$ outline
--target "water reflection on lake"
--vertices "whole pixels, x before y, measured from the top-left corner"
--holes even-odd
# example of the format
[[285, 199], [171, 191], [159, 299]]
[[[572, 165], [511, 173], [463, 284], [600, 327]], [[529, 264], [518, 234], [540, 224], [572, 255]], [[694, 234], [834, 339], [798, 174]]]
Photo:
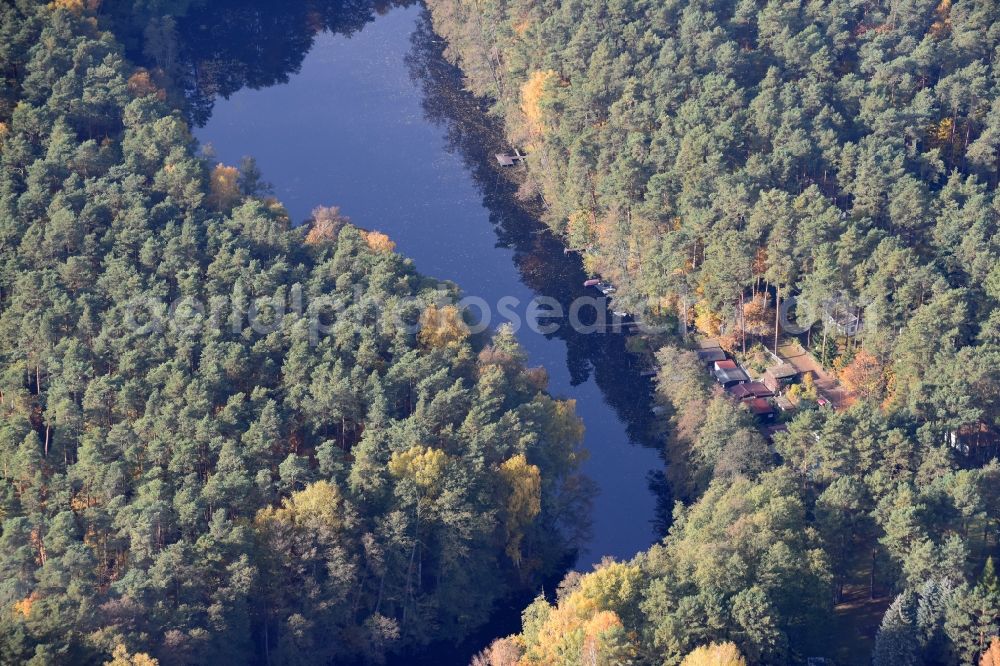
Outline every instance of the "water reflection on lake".
[[[360, 11], [330, 20], [304, 13], [296, 24], [281, 20], [282, 30], [306, 32], [288, 37], [292, 55], [244, 45], [257, 62], [231, 58], [244, 70], [226, 74], [216, 58], [214, 71], [192, 72], [192, 82], [212, 81], [198, 108], [205, 125], [196, 132], [201, 141], [212, 146], [220, 161], [232, 164], [251, 154], [295, 220], [304, 220], [315, 205], [337, 205], [360, 226], [386, 232], [423, 273], [457, 282], [465, 292], [495, 304], [502, 297], [515, 297], [522, 305], [539, 295], [555, 298], [567, 308], [573, 298], [586, 294], [582, 265], [513, 198], [514, 188], [499, 171], [492, 154], [503, 148], [502, 138], [475, 100], [461, 90], [459, 74], [441, 59], [441, 45], [420, 6], [392, 8], [381, 15]], [[533, 365], [543, 365], [549, 372], [552, 393], [575, 399], [586, 426], [585, 446], [591, 454], [583, 469], [600, 490], [592, 503], [592, 529], [576, 564], [586, 569], [606, 554], [625, 559], [650, 545], [659, 536], [658, 508], [667, 504], [656, 475], [663, 466], [654, 442], [646, 440], [650, 405], [648, 382], [641, 378], [620, 334], [578, 334], [565, 326], [546, 336], [522, 326], [518, 333]], [[212, 31], [195, 17], [180, 29], [190, 32]], [[282, 71], [265, 75], [252, 71], [255, 65]], [[343, 32], [317, 32], [343, 24]], [[213, 101], [213, 93], [231, 94]]]

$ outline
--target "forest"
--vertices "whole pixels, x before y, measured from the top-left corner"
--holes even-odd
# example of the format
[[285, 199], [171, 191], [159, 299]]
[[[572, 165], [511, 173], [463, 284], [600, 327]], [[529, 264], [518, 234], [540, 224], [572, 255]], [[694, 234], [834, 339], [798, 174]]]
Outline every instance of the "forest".
[[[779, 305], [795, 296], [802, 341], [858, 398], [848, 410], [801, 409], [769, 447], [751, 417], [716, 389], [686, 336], [661, 336], [657, 355], [663, 438], [678, 503], [668, 537], [633, 560], [565, 579], [556, 598], [539, 597], [524, 613], [521, 634], [499, 639], [477, 657], [479, 664], [570, 663], [565, 655], [585, 655], [588, 663], [779, 664], [826, 658], [836, 663], [913, 664], [994, 664], [1000, 651], [1000, 590], [993, 562], [1000, 537], [997, 452], [1000, 441], [1000, 75], [995, 66], [1000, 40], [1000, 7], [988, 0], [820, 1], [689, 0], [591, 2], [587, 0], [428, 0], [435, 28], [448, 42], [448, 55], [505, 125], [508, 141], [529, 154], [519, 194], [544, 202], [543, 218], [583, 260], [590, 272], [616, 284], [615, 303], [639, 316], [717, 338], [739, 359], [751, 356], [746, 344], [777, 349]], [[850, 592], [865, 599], [855, 615], [875, 609], [878, 631], [870, 652], [858, 652], [861, 618], [836, 612]], [[822, 305], [832, 300], [848, 304], [864, 324], [857, 336], [831, 334]]]
[[586, 501], [578, 473], [582, 424], [572, 403], [548, 395], [544, 370], [525, 366], [525, 354], [508, 328], [487, 337], [471, 335], [455, 305], [457, 287], [419, 275], [386, 236], [354, 225], [334, 207], [318, 207], [306, 225], [293, 224], [251, 159], [237, 166], [218, 164], [200, 151], [177, 99], [176, 78], [134, 64], [111, 27], [150, 20], [146, 3], [111, 3], [103, 10], [71, 0], [47, 4], [21, 0], [0, 5], [0, 500], [0, 662], [14, 664], [293, 664], [384, 660], [434, 643], [461, 641], [484, 624], [496, 605], [533, 589], [564, 566]]
[[[271, 68], [207, 69], [202, 64], [233, 56], [209, 35], [239, 25], [240, 2], [8, 1], [0, 5], [0, 601], [0, 663], [133, 665], [405, 662], [433, 644], [475, 640], [497, 607], [526, 597], [518, 633], [479, 641], [476, 666], [527, 664], [980, 664], [1000, 664], [1000, 264], [1000, 6], [989, 0], [426, 0], [435, 27], [467, 83], [528, 157], [518, 191], [593, 274], [615, 283], [614, 305], [673, 331], [644, 340], [655, 353], [658, 430], [676, 503], [667, 536], [634, 557], [563, 576], [587, 512], [587, 487], [579, 472], [583, 424], [572, 402], [554, 398], [509, 329], [471, 336], [455, 304], [461, 287], [420, 275], [372, 220], [349, 221], [328, 201], [304, 224], [291, 219], [252, 160], [225, 166], [200, 149], [190, 127], [210, 115], [214, 96], [281, 81], [311, 47], [311, 34], [280, 29], [291, 22], [352, 34], [385, 5], [318, 0], [267, 13], [244, 57], [273, 61]], [[832, 412], [808, 397], [770, 444], [751, 416], [716, 387], [685, 332], [696, 329], [745, 361], [777, 341], [780, 310], [794, 298], [801, 341], [856, 397], [851, 408]], [[832, 299], [856, 309], [863, 325], [858, 336], [832, 333], [823, 305]]]

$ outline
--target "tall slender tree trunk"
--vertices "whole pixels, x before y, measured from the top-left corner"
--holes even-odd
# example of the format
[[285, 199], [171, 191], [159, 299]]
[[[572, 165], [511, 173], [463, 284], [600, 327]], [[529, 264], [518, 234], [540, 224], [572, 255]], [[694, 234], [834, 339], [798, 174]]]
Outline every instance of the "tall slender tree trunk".
[[742, 348], [742, 353], [746, 355], [746, 332], [745, 328], [744, 291], [741, 287], [740, 296], [740, 310], [739, 315], [741, 328]]
[[780, 286], [775, 285], [776, 289], [775, 318], [774, 341], [774, 353], [777, 357], [778, 353], [779, 327], [780, 299]]

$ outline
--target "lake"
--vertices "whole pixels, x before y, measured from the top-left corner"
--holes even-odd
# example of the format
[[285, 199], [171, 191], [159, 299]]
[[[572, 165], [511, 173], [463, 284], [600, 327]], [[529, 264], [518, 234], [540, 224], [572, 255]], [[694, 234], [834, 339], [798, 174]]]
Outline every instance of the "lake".
[[[493, 306], [506, 297], [514, 314], [524, 319], [529, 301], [543, 295], [568, 307], [575, 297], [599, 295], [581, 286], [586, 276], [576, 255], [563, 253], [562, 245], [514, 197], [515, 188], [502, 173], [493, 155], [507, 148], [478, 102], [462, 91], [459, 73], [441, 59], [441, 42], [431, 31], [421, 5], [388, 9], [342, 32], [318, 31], [304, 45], [301, 63], [284, 66], [291, 71], [271, 77], [246, 76], [227, 99], [217, 98], [197, 136], [224, 163], [236, 165], [245, 154], [253, 157], [296, 223], [305, 220], [316, 205], [336, 205], [359, 226], [387, 233], [423, 274], [456, 282], [466, 295], [480, 297]], [[584, 445], [590, 454], [582, 469], [599, 489], [592, 506], [590, 535], [586, 538], [575, 566], [586, 571], [605, 554], [625, 560], [659, 538], [668, 501], [658, 480], [664, 464], [655, 443], [647, 435], [650, 418], [650, 385], [640, 375], [636, 357], [625, 352], [626, 336], [616, 333], [579, 333], [566, 326], [544, 335], [523, 324], [517, 332], [532, 364], [546, 367], [553, 395], [575, 399], [586, 428]], [[504, 321], [494, 310], [491, 326]]]

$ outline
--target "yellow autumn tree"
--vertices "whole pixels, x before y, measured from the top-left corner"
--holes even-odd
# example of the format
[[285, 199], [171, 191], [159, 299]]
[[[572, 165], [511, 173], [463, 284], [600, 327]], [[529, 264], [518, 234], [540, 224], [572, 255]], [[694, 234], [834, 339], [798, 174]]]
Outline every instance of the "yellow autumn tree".
[[441, 484], [448, 462], [448, 456], [444, 451], [435, 448], [418, 445], [401, 452], [393, 453], [389, 462], [388, 468], [391, 475], [400, 479], [408, 479], [412, 481], [424, 496], [435, 496], [439, 493]]
[[312, 210], [312, 217], [305, 240], [306, 244], [314, 245], [325, 242], [331, 242], [335, 240], [341, 228], [349, 222], [349, 218], [341, 215], [339, 207], [318, 206]]
[[319, 528], [336, 529], [343, 524], [343, 499], [339, 487], [328, 481], [322, 480], [311, 484], [302, 490], [294, 493], [289, 497], [283, 499], [281, 507], [267, 507], [257, 512], [256, 521], [258, 527], [266, 528], [269, 524], [278, 523], [297, 526], [306, 529], [315, 529]]
[[585, 605], [591, 609], [609, 609], [621, 613], [640, 596], [642, 584], [641, 571], [637, 565], [619, 562], [609, 562], [602, 565], [594, 571], [581, 578], [577, 587], [568, 602], [581, 608]]
[[599, 610], [590, 615], [581, 616], [561, 604], [551, 610], [537, 633], [537, 642], [532, 644], [522, 659], [521, 664], [559, 664], [572, 665], [588, 663], [614, 663], [625, 662], [637, 652], [630, 639], [618, 614], [609, 610]]
[[942, 0], [935, 10], [936, 20], [932, 23], [930, 31], [936, 37], [941, 37], [950, 31], [952, 23], [950, 13], [952, 4], [951, 0]]
[[593, 235], [590, 224], [591, 217], [588, 211], [584, 210], [576, 210], [569, 215], [567, 220], [566, 231], [567, 238], [570, 245], [576, 248], [585, 248], [593, 242]]
[[617, 663], [616, 656], [623, 653], [630, 656], [635, 651], [628, 645], [621, 646], [616, 639], [623, 637], [625, 633], [623, 622], [617, 614], [608, 610], [601, 610], [596, 613], [583, 624], [583, 633], [582, 662], [591, 664], [606, 663]]
[[141, 98], [152, 94], [162, 101], [166, 98], [166, 93], [153, 82], [148, 71], [144, 69], [139, 69], [130, 76], [127, 83], [127, 87], [130, 93], [135, 97]]
[[951, 117], [944, 119], [932, 126], [930, 133], [931, 133], [932, 143], [936, 148], [950, 143], [955, 133], [955, 124]]
[[766, 294], [761, 292], [743, 304], [743, 308], [744, 326], [748, 334], [759, 335], [763, 335], [772, 330], [774, 318], [772, 308], [770, 308]]
[[390, 239], [388, 235], [377, 231], [364, 232], [364, 238], [369, 248], [378, 253], [390, 253], [394, 250], [396, 246], [395, 242]]
[[681, 666], [746, 666], [747, 662], [734, 643], [727, 642], [699, 647], [687, 655], [681, 663]]
[[886, 390], [886, 372], [884, 366], [878, 358], [866, 350], [862, 348], [855, 355], [854, 359], [840, 372], [840, 379], [848, 390], [856, 394], [862, 399], [873, 400], [880, 400]]
[[54, 0], [48, 5], [53, 9], [63, 9], [78, 15], [83, 13], [85, 6], [83, 0]]
[[144, 653], [129, 654], [127, 648], [122, 644], [117, 644], [112, 653], [112, 660], [104, 662], [104, 666], [158, 666], [158, 660]]
[[527, 120], [529, 129], [532, 134], [542, 134], [545, 130], [542, 105], [548, 83], [558, 75], [554, 70], [534, 71], [522, 86], [521, 95], [521, 108]]
[[522, 652], [516, 637], [506, 637], [495, 640], [486, 648], [472, 658], [469, 666], [517, 666], [520, 662]]
[[813, 373], [808, 372], [804, 374], [801, 382], [793, 385], [788, 389], [787, 396], [792, 402], [797, 404], [802, 399], [815, 401], [820, 397], [815, 382]]
[[720, 346], [727, 351], [731, 352], [735, 351], [741, 341], [740, 332], [737, 326], [728, 326], [724, 327], [725, 321], [721, 315], [712, 310], [705, 301], [700, 301], [694, 305], [694, 326], [702, 333], [717, 340]]
[[721, 316], [711, 310], [706, 302], [702, 301], [695, 304], [694, 309], [695, 314], [694, 319], [695, 327], [701, 332], [709, 336], [714, 337], [719, 336], [721, 332], [722, 320]]
[[14, 613], [21, 615], [26, 619], [30, 616], [34, 602], [38, 600], [39, 596], [37, 592], [33, 592], [14, 604]]
[[210, 193], [206, 200], [209, 206], [217, 210], [228, 210], [239, 200], [240, 194], [238, 182], [239, 172], [236, 167], [228, 166], [220, 163], [214, 167], [210, 176]]
[[469, 329], [463, 320], [459, 308], [454, 305], [447, 305], [440, 307], [432, 304], [425, 309], [421, 317], [418, 339], [423, 346], [431, 348], [447, 348], [461, 345], [469, 337]]
[[520, 547], [524, 537], [525, 530], [541, 511], [541, 480], [540, 469], [535, 465], [528, 463], [524, 454], [517, 454], [500, 465], [500, 473], [507, 490], [505, 531], [506, 535], [506, 553], [518, 567], [522, 558]]
[[525, 612], [525, 627], [519, 638], [525, 647], [522, 664], [622, 663], [631, 661], [637, 653], [634, 628], [626, 627], [622, 618], [636, 615], [640, 597], [641, 573], [638, 565], [608, 561], [593, 572], [581, 577], [576, 587], [553, 607], [540, 597]]

